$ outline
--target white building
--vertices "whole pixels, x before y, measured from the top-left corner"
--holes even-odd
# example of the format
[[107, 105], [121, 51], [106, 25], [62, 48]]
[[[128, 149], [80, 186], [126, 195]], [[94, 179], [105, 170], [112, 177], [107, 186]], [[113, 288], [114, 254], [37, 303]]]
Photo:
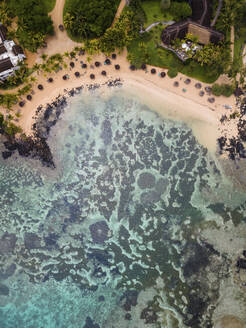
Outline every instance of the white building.
[[14, 71], [19, 69], [19, 68], [18, 64], [26, 58], [23, 51], [21, 47], [15, 44], [15, 42], [11, 40], [7, 40], [7, 30], [5, 26], [3, 26], [0, 22], [0, 81], [3, 81], [8, 77], [14, 74]]

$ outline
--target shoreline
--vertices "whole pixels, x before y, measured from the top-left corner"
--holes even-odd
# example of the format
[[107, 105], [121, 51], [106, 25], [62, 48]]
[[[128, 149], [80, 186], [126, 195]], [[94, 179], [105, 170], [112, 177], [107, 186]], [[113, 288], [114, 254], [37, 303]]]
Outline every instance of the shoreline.
[[[139, 101], [144, 103], [159, 114], [163, 118], [182, 121], [188, 125], [192, 130], [194, 135], [200, 144], [207, 148], [210, 153], [214, 154], [219, 153], [222, 160], [226, 159], [231, 156], [231, 149], [228, 145], [235, 136], [236, 142], [233, 147], [234, 159], [237, 165], [240, 157], [246, 158], [246, 152], [243, 146], [242, 156], [237, 152], [236, 143], [241, 142], [238, 129], [237, 120], [233, 120], [229, 119], [230, 115], [236, 111], [240, 111], [236, 103], [236, 99], [234, 95], [228, 98], [222, 96], [218, 97], [212, 96], [208, 90], [209, 84], [200, 83], [200, 88], [195, 87], [198, 81], [183, 75], [179, 73], [177, 77], [173, 79], [169, 78], [165, 69], [156, 68], [156, 74], [150, 74], [152, 67], [148, 66], [146, 71], [141, 69], [131, 71], [124, 52], [111, 61], [110, 65], [105, 64], [106, 57], [102, 54], [95, 56], [90, 60], [83, 55], [78, 55], [73, 59], [66, 59], [67, 68], [63, 68], [57, 72], [36, 74], [37, 79], [30, 93], [33, 96], [30, 102], [23, 95], [22, 99], [26, 105], [20, 109], [18, 104], [13, 107], [14, 112], [21, 112], [21, 116], [17, 124], [23, 129], [23, 133], [29, 138], [35, 138], [35, 134], [32, 128], [36, 121], [36, 112], [39, 107], [43, 108], [55, 101], [60, 97], [63, 97], [73, 89], [82, 88], [86, 89], [94, 88], [96, 85], [101, 87], [113, 81], [119, 80], [123, 83], [123, 87], [131, 96], [136, 97]], [[224, 140], [226, 135], [227, 142], [221, 147], [220, 140]], [[222, 124], [222, 117], [228, 117], [226, 124]], [[212, 97], [215, 99], [215, 103], [209, 103], [208, 99]], [[38, 84], [43, 84], [43, 90], [38, 89]], [[69, 79], [64, 80], [63, 75], [69, 75]], [[200, 91], [204, 91], [204, 97], [199, 96]], [[100, 74], [103, 70], [107, 72], [106, 76]], [[160, 75], [164, 71], [166, 75], [163, 79]], [[120, 65], [120, 70], [115, 69], [116, 64]], [[99, 68], [94, 64], [96, 61], [100, 63]], [[79, 72], [80, 76], [76, 77], [74, 72]], [[86, 68], [82, 68], [83, 63], [87, 63]], [[94, 79], [89, 78], [92, 73], [94, 74]], [[53, 82], [49, 83], [48, 78], [52, 78]], [[226, 110], [225, 105], [232, 108]], [[72, 61], [74, 67], [69, 66]], [[187, 86], [186, 82], [187, 78], [189, 82]], [[174, 85], [178, 83], [178, 87]]]
[[[49, 103], [59, 95], [63, 95], [66, 90], [70, 90], [77, 87], [95, 84], [105, 84], [109, 80], [114, 80], [118, 78], [124, 81], [124, 85], [132, 81], [146, 87], [150, 93], [159, 89], [160, 93], [165, 93], [167, 102], [176, 98], [176, 103], [182, 103], [185, 111], [188, 106], [193, 108], [193, 112], [198, 111], [199, 105], [203, 106], [209, 113], [214, 112], [217, 119], [226, 113], [230, 113], [236, 110], [236, 104], [235, 97], [226, 98], [222, 96], [218, 97], [212, 96], [205, 91], [205, 87], [210, 85], [201, 83], [201, 90], [195, 87], [197, 80], [189, 78], [190, 82], [189, 85], [184, 84], [187, 77], [179, 73], [177, 77], [171, 80], [167, 75], [162, 79], [157, 73], [163, 72], [167, 73], [167, 69], [162, 69], [155, 67], [156, 74], [151, 74], [150, 71], [153, 67], [148, 65], [147, 69], [147, 73], [141, 69], [133, 71], [129, 70], [129, 64], [126, 59], [125, 53], [121, 53], [115, 60], [111, 60], [111, 65], [103, 65], [105, 59], [104, 55], [93, 56], [93, 64], [96, 60], [101, 63], [101, 67], [95, 67], [94, 65], [87, 62], [85, 56], [79, 56], [74, 60], [69, 59], [67, 62], [74, 62], [74, 68], [63, 69], [57, 73], [51, 73], [46, 76], [44, 74], [36, 75], [37, 80], [36, 84], [33, 88], [32, 100], [29, 102], [24, 96], [25, 106], [20, 110], [18, 104], [13, 107], [14, 111], [20, 111], [22, 115], [18, 123], [21, 127], [26, 135], [30, 135], [33, 123], [33, 116], [37, 108], [41, 105], [45, 105]], [[82, 70], [80, 61], [86, 62], [88, 67]], [[40, 91], [37, 87], [38, 83], [44, 85], [44, 90]], [[69, 76], [69, 80], [65, 81], [61, 78], [67, 73]], [[209, 103], [207, 99], [212, 97], [216, 99], [214, 103]], [[115, 70], [114, 64], [120, 64], [120, 70]], [[107, 76], [101, 76], [101, 70], [107, 71]], [[48, 83], [47, 80], [49, 77], [53, 77], [53, 83]], [[74, 74], [77, 70], [81, 75], [78, 79]], [[200, 98], [199, 91], [204, 90], [204, 96]], [[95, 80], [89, 79], [92, 72], [95, 76]], [[231, 110], [226, 110], [224, 105], [231, 106]], [[179, 86], [175, 87], [173, 82], [178, 82]], [[183, 119], [186, 116], [184, 112]]]

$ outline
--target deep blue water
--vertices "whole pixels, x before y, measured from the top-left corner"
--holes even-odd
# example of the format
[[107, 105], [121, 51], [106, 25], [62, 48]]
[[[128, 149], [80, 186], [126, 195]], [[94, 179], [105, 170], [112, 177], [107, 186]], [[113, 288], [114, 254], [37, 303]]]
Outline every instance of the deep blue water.
[[118, 91], [113, 93], [106, 99], [97, 94], [77, 96], [65, 110], [56, 126], [52, 130], [49, 140], [56, 164], [56, 170], [43, 168], [38, 161], [20, 158], [0, 162], [0, 328], [42, 328], [64, 327], [68, 328], [185, 327], [211, 327], [211, 317], [214, 313], [208, 308], [218, 300], [220, 283], [229, 276], [232, 263], [231, 254], [223, 253], [200, 233], [205, 229], [218, 229], [218, 235], [224, 224], [230, 220], [232, 225], [243, 224], [246, 211], [244, 194], [235, 190], [216, 159], [198, 144], [190, 129], [183, 123], [163, 119], [139, 102]]

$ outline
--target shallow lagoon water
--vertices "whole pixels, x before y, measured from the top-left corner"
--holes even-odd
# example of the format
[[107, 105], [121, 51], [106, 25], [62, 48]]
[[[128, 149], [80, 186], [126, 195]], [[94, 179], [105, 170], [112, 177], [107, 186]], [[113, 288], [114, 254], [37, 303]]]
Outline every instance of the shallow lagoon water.
[[19, 158], [0, 162], [0, 190], [1, 194], [0, 227], [0, 327], [13, 328], [42, 327], [107, 328], [164, 327], [212, 327], [213, 313], [218, 300], [223, 282], [230, 277], [235, 256], [219, 249], [220, 244], [204, 238], [202, 232], [211, 230], [221, 232], [229, 221], [232, 226], [245, 225], [246, 207], [244, 193], [236, 190], [224, 173], [217, 159], [196, 141], [190, 128], [182, 123], [161, 118], [146, 106], [122, 91], [117, 90], [102, 98], [99, 91], [88, 95], [82, 94], [73, 99], [50, 134], [49, 143], [55, 158], [56, 170], [43, 169], [38, 161]]

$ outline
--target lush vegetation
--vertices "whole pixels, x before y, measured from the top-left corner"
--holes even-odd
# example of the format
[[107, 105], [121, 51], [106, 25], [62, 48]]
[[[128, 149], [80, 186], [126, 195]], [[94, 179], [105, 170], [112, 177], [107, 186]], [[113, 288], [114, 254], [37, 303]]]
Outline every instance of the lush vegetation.
[[177, 68], [173, 67], [175, 68], [169, 68], [168, 72], [167, 73], [170, 78], [175, 78], [177, 76], [178, 72]]
[[212, 87], [212, 93], [216, 96], [220, 96], [222, 95], [226, 97], [230, 97], [233, 93], [235, 89], [236, 88], [232, 85], [226, 84], [214, 84]]
[[160, 3], [160, 2], [155, 0], [152, 0], [148, 1], [143, 1], [141, 5], [143, 9], [146, 16], [146, 19], [144, 23], [144, 28], [148, 27], [150, 25], [155, 22], [162, 21], [172, 20], [174, 18], [169, 14], [168, 10], [161, 10]]
[[64, 11], [64, 24], [69, 33], [70, 36], [77, 41], [81, 41], [90, 39], [102, 36], [106, 30], [106, 29], [110, 27], [112, 23], [116, 13], [119, 4], [119, 0], [95, 0], [91, 1], [85, 0], [66, 0]]
[[141, 5], [145, 13], [146, 17], [144, 28], [155, 22], [157, 22], [173, 20], [180, 21], [178, 20], [184, 19], [190, 16], [191, 16], [192, 12], [191, 8], [188, 3], [184, 2], [179, 2], [167, 0], [160, 0], [162, 1], [154, 0], [148, 0], [146, 1], [142, 1]]
[[53, 24], [51, 19], [48, 15], [48, 8], [44, 0], [9, 0], [7, 3], [7, 7], [6, 11], [9, 17], [18, 17], [18, 26], [16, 32], [16, 36], [22, 46], [31, 51], [34, 52], [40, 47], [45, 44], [45, 39], [46, 35], [52, 35], [54, 31], [53, 28]]
[[160, 42], [161, 33], [164, 26], [158, 25], [149, 32], [143, 34], [131, 42], [128, 47], [128, 57], [129, 61], [137, 67], [140, 67], [143, 63], [164, 68], [168, 68], [174, 69], [184, 74], [202, 81], [208, 83], [212, 83], [218, 78], [220, 73], [215, 66], [211, 68], [205, 63], [202, 65], [197, 60], [191, 59], [184, 63], [178, 59], [178, 57], [170, 51], [159, 46]]
[[50, 12], [54, 9], [56, 2], [56, 0], [43, 0], [44, 4], [46, 8], [47, 13], [48, 12]]
[[170, 14], [174, 17], [175, 20], [179, 21], [187, 18], [191, 16], [192, 12], [191, 8], [187, 2], [174, 2], [176, 1], [172, 2], [171, 1], [171, 5], [169, 10]]
[[22, 131], [22, 129], [14, 124], [14, 123], [9, 120], [5, 119], [4, 118], [3, 114], [0, 113], [0, 129], [1, 129], [7, 134], [10, 136], [14, 136], [15, 134], [23, 132]]

